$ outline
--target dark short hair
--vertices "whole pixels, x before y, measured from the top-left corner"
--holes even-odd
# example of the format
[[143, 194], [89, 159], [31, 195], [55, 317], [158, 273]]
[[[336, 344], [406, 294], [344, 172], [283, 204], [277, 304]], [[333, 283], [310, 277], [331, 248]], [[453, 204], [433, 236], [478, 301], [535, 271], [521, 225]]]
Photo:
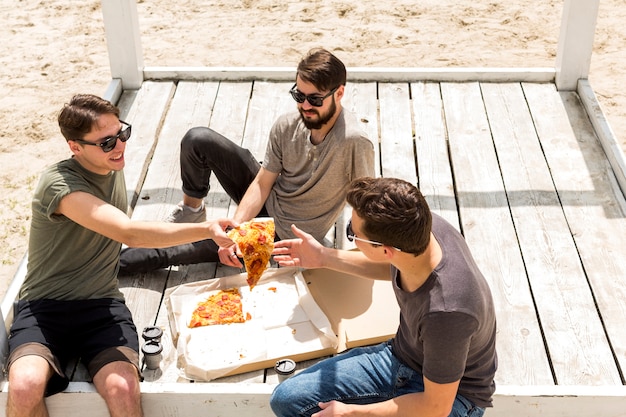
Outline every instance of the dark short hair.
[[401, 249], [404, 252], [420, 255], [425, 251], [430, 241], [430, 235], [432, 227], [432, 216], [428, 204], [417, 187], [406, 181], [395, 178], [379, 178], [363, 177], [352, 182], [347, 195], [347, 201], [359, 217], [363, 219], [362, 231], [368, 239]]
[[106, 114], [113, 114], [119, 118], [119, 109], [110, 102], [92, 94], [78, 94], [73, 96], [69, 103], [66, 103], [58, 115], [58, 123], [62, 134], [66, 140], [83, 139], [84, 136], [90, 132], [100, 116]]
[[297, 67], [297, 77], [316, 86], [321, 91], [329, 91], [341, 85], [346, 85], [346, 69], [342, 61], [330, 52], [322, 48], [315, 48], [310, 50], [304, 58], [300, 62]]

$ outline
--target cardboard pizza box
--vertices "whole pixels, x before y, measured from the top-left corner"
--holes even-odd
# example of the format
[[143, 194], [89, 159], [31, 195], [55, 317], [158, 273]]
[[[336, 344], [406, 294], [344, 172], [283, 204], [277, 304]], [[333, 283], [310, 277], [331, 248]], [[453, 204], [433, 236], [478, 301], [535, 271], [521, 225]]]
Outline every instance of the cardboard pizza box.
[[[279, 360], [287, 357], [297, 361], [321, 358], [342, 352], [349, 348], [379, 343], [392, 337], [397, 329], [399, 310], [389, 281], [377, 281], [361, 278], [324, 269], [310, 270], [301, 270], [297, 268], [270, 268], [264, 274], [258, 286], [251, 292], [246, 288], [245, 273], [213, 280], [195, 282], [170, 289], [166, 296], [172, 339], [177, 346], [178, 363], [187, 378], [206, 381], [225, 376], [229, 376], [272, 367]], [[252, 320], [244, 324], [221, 326], [209, 326], [205, 328], [188, 329], [185, 323], [198, 299], [204, 297], [207, 292], [235, 286], [239, 287], [245, 299], [246, 294], [260, 297]], [[263, 316], [263, 326], [259, 326], [258, 316]]]
[[325, 313], [337, 335], [338, 341], [337, 353], [353, 347], [369, 345], [387, 340], [395, 335], [399, 324], [399, 308], [393, 291], [391, 282], [387, 280], [374, 280], [362, 278], [325, 269], [303, 270], [303, 275], [308, 285], [310, 291], [321, 310]]

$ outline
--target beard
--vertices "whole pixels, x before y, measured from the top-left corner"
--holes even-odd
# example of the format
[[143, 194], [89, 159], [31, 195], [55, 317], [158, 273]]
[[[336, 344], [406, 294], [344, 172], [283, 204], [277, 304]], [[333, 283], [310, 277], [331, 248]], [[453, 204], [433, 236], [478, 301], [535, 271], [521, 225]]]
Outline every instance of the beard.
[[336, 104], [333, 96], [332, 98], [332, 102], [327, 112], [323, 114], [321, 114], [314, 108], [308, 111], [317, 113], [317, 117], [312, 119], [304, 116], [302, 108], [298, 109], [302, 120], [306, 127], [311, 130], [316, 130], [320, 129], [333, 118], [337, 110]]

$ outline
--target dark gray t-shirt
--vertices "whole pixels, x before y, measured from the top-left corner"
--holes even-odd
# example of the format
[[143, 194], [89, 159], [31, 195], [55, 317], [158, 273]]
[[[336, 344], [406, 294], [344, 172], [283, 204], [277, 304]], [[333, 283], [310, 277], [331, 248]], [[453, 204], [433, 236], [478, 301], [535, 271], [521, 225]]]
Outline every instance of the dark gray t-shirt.
[[62, 215], [54, 214], [62, 198], [73, 192], [82, 191], [93, 195], [125, 212], [127, 208], [127, 196], [123, 171], [114, 171], [106, 175], [96, 174], [83, 168], [75, 159], [71, 158], [60, 162], [46, 169], [42, 174], [32, 202], [32, 218], [29, 245], [27, 274], [20, 290], [19, 299], [35, 300], [40, 299], [69, 300], [79, 300], [101, 298], [124, 298], [118, 287], [117, 270], [121, 244], [102, 235], [85, 228]]
[[492, 406], [492, 396], [495, 390], [494, 376], [497, 367], [496, 344], [496, 320], [494, 306], [489, 286], [475, 263], [462, 235], [441, 217], [433, 214], [433, 233], [443, 251], [442, 260], [424, 284], [414, 292], [407, 292], [400, 288], [399, 270], [392, 268], [392, 282], [400, 308], [400, 323], [397, 334], [393, 341], [393, 351], [398, 358], [433, 382], [443, 384], [460, 380], [458, 393], [482, 408]]
[[279, 175], [265, 204], [270, 215], [274, 217], [277, 235], [284, 239], [295, 237], [290, 229], [291, 224], [295, 224], [321, 242], [345, 206], [345, 198], [350, 182], [359, 177], [375, 175], [373, 144], [361, 128], [354, 114], [343, 109], [336, 122], [321, 144], [313, 145], [310, 140], [310, 130], [305, 127], [297, 111], [280, 116], [272, 127], [263, 164], [264, 168]]

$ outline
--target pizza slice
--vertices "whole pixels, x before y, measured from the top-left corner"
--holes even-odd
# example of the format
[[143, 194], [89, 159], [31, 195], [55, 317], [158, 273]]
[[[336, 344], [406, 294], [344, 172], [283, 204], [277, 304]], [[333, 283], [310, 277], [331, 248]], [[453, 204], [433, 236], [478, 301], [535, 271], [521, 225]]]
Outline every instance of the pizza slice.
[[242, 254], [247, 274], [247, 283], [252, 290], [260, 279], [262, 274], [267, 268], [274, 246], [274, 236], [275, 228], [273, 218], [255, 219], [241, 224], [236, 228], [231, 229], [227, 235], [238, 245], [239, 249]]
[[192, 328], [202, 326], [217, 325], [235, 323], [244, 323], [246, 319], [243, 314], [241, 296], [237, 288], [230, 288], [232, 289], [221, 290], [213, 294], [203, 301], [199, 302], [197, 306], [192, 313], [188, 327]]

